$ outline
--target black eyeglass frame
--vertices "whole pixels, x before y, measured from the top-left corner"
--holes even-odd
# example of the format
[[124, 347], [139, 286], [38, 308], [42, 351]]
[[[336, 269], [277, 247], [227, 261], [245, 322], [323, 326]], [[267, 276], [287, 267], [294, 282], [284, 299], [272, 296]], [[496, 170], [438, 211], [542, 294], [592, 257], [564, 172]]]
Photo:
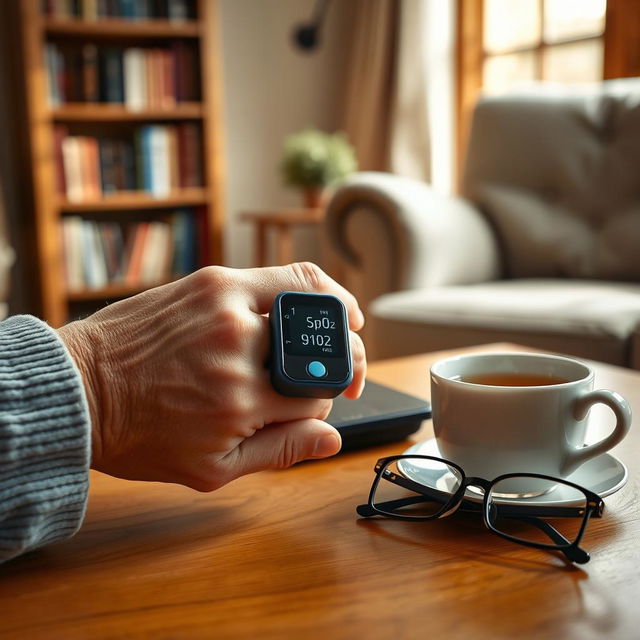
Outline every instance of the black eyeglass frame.
[[[512, 473], [500, 475], [492, 480], [476, 477], [467, 477], [463, 469], [455, 463], [439, 457], [414, 454], [403, 454], [379, 458], [374, 468], [375, 476], [369, 494], [368, 504], [357, 506], [357, 513], [363, 517], [370, 517], [378, 515], [406, 521], [429, 521], [449, 516], [459, 509], [463, 511], [481, 512], [485, 526], [493, 533], [503, 538], [522, 545], [534, 548], [560, 551], [572, 561], [582, 565], [590, 560], [589, 554], [578, 545], [583, 537], [590, 517], [601, 517], [604, 510], [604, 501], [594, 492], [567, 480], [546, 475], [533, 473]], [[538, 543], [512, 536], [495, 528], [491, 521], [490, 509], [494, 505], [489, 499], [493, 487], [498, 483], [505, 480], [524, 477], [545, 480], [569, 486], [584, 494], [586, 499], [584, 507], [507, 504], [500, 502], [501, 516], [524, 521], [536, 526], [554, 540], [555, 544]], [[388, 465], [404, 459], [419, 459], [430, 460], [444, 464], [456, 470], [460, 475], [460, 485], [453, 494], [444, 492], [390, 472], [390, 476], [385, 479], [414, 492], [438, 501], [444, 500], [442, 507], [432, 515], [420, 516], [411, 516], [392, 512], [377, 508], [373, 500], [378, 486]], [[538, 519], [543, 517], [579, 517], [583, 519], [579, 532], [573, 541], [568, 540], [548, 522]], [[470, 486], [483, 489], [482, 503], [465, 499], [465, 493]], [[394, 504], [402, 503], [409, 504], [412, 498], [390, 501]]]

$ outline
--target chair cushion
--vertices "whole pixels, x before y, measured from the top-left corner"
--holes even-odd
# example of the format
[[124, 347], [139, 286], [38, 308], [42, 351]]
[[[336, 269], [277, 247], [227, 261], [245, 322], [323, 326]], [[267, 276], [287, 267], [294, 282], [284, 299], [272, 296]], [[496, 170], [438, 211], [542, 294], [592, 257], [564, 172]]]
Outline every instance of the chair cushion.
[[612, 81], [579, 88], [538, 85], [535, 89], [508, 96], [482, 99], [475, 110], [465, 171], [464, 194], [479, 206], [493, 224], [504, 250], [506, 275], [515, 278], [564, 277], [640, 281], [640, 94], [640, 78]]
[[507, 330], [524, 330], [539, 333], [549, 332], [588, 336], [610, 336], [619, 339], [627, 339], [640, 324], [640, 284], [634, 284], [580, 280], [521, 279], [500, 281], [473, 285], [403, 291], [384, 295], [373, 301], [369, 309], [375, 317], [417, 323], [479, 327]]
[[491, 187], [487, 185], [484, 190], [484, 201], [501, 238], [508, 272], [513, 278], [549, 277], [599, 278], [613, 280], [640, 280], [640, 203], [627, 209], [611, 211], [610, 216], [599, 224], [594, 224], [562, 206], [548, 201], [534, 193], [503, 187]]

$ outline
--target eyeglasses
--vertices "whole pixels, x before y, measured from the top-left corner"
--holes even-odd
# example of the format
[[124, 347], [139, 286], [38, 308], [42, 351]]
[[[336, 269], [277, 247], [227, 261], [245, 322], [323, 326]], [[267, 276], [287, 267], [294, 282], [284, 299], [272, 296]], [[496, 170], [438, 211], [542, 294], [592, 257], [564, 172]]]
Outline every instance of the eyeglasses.
[[[458, 510], [482, 513], [485, 526], [499, 536], [516, 543], [535, 548], [560, 551], [573, 562], [583, 564], [589, 561], [590, 555], [579, 546], [590, 517], [602, 517], [604, 502], [596, 493], [566, 480], [533, 473], [502, 475], [491, 481], [476, 477], [466, 477], [464, 471], [455, 463], [436, 457], [421, 455], [399, 455], [378, 459], [374, 469], [376, 474], [370, 491], [368, 503], [357, 506], [357, 513], [362, 517], [382, 516], [405, 520], [425, 521], [446, 517]], [[551, 493], [551, 501], [544, 497]]]

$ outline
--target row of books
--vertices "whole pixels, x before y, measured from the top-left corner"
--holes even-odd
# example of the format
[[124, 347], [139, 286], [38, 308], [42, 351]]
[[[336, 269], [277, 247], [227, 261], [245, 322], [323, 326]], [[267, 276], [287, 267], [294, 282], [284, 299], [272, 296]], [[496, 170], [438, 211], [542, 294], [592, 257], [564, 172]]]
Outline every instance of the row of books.
[[70, 102], [93, 103], [99, 102], [121, 104], [132, 110], [138, 111], [146, 109], [172, 109], [180, 102], [200, 100], [198, 58], [196, 49], [184, 41], [178, 40], [163, 48], [151, 48], [133, 47], [128, 48], [100, 47], [93, 43], [64, 46], [55, 42], [47, 42], [45, 46], [45, 57], [49, 103], [54, 107]]
[[202, 186], [202, 150], [199, 124], [194, 123], [182, 123], [173, 125], [145, 125], [135, 128], [130, 138], [112, 138], [69, 135], [67, 128], [59, 124], [54, 130], [57, 191], [71, 201], [78, 202], [101, 198], [121, 191], [142, 190], [158, 198], [168, 197], [175, 190]]
[[87, 20], [95, 20], [109, 18], [117, 18], [137, 20], [144, 19], [166, 19], [180, 21], [195, 18], [195, 0], [42, 0], [42, 10], [45, 15], [58, 19], [79, 18]]
[[117, 222], [99, 222], [75, 216], [63, 217], [62, 228], [66, 283], [69, 291], [80, 291], [84, 289], [97, 289], [116, 284], [125, 284], [134, 287], [160, 283], [189, 273], [195, 270], [208, 259], [205, 248], [206, 239], [205, 210], [182, 209], [156, 220], [125, 224]]

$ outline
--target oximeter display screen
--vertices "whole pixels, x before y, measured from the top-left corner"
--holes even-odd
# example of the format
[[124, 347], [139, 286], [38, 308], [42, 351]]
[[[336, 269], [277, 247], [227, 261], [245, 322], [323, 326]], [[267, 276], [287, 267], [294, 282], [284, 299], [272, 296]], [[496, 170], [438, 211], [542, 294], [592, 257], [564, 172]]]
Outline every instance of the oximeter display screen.
[[330, 299], [320, 297], [317, 304], [310, 305], [307, 297], [303, 304], [296, 304], [297, 300], [303, 301], [301, 297], [290, 295], [283, 300], [282, 313], [283, 345], [285, 353], [293, 355], [321, 357], [344, 357], [345, 353], [344, 337], [345, 330], [341, 308]]
[[275, 299], [270, 318], [272, 338], [271, 376], [273, 387], [283, 395], [326, 398], [335, 397], [351, 383], [353, 374], [349, 344], [349, 330], [346, 310], [342, 302], [334, 296], [314, 293], [283, 292]]

